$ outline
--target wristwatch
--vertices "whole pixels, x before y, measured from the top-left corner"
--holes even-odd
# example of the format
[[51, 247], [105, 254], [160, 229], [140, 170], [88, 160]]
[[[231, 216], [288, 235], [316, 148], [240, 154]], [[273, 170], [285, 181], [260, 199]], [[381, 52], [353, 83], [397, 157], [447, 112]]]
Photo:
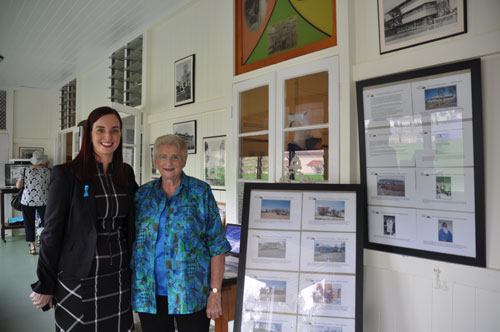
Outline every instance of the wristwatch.
[[211, 292], [215, 294], [219, 293], [220, 291], [220, 289], [215, 287], [214, 287], [210, 289]]

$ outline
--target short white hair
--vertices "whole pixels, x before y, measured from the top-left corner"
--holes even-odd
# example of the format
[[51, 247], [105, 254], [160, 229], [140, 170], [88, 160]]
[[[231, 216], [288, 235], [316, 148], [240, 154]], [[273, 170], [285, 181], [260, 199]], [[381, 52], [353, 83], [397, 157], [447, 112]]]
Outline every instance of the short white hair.
[[188, 161], [187, 160], [187, 145], [183, 139], [176, 135], [172, 134], [169, 134], [158, 137], [155, 141], [154, 146], [154, 157], [157, 158], [158, 156], [158, 151], [161, 146], [166, 145], [175, 145], [181, 153], [184, 162]]

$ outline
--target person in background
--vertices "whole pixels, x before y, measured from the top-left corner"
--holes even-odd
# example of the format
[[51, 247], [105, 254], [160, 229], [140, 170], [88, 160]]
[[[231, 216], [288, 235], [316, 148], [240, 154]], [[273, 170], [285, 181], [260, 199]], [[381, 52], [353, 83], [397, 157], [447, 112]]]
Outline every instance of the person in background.
[[135, 219], [133, 198], [138, 186], [132, 168], [123, 162], [122, 151], [122, 121], [117, 111], [108, 107], [99, 107], [91, 112], [83, 128], [83, 140], [81, 150], [74, 160], [54, 167], [51, 176], [46, 213], [45, 228], [41, 236], [42, 243], [37, 269], [38, 281], [31, 285], [33, 290], [30, 297], [34, 305], [45, 310], [54, 306], [55, 312], [56, 331], [132, 331], [134, 327], [130, 301], [130, 251], [134, 238], [134, 225]]
[[44, 227], [45, 208], [47, 203], [48, 189], [50, 178], [50, 170], [48, 167], [48, 161], [47, 156], [40, 151], [34, 151], [31, 160], [32, 166], [23, 169], [16, 183], [18, 189], [24, 187], [21, 199], [21, 206], [24, 223], [26, 241], [29, 242], [29, 253], [33, 255], [37, 254], [35, 246], [35, 219], [37, 211], [41, 219], [41, 226]]
[[231, 247], [225, 236], [217, 206], [210, 187], [207, 183], [186, 175], [183, 171], [187, 158], [187, 145], [182, 139], [174, 135], [166, 135], [157, 138], [154, 145], [154, 162], [162, 177], [140, 187], [135, 198], [137, 215], [136, 228], [136, 240], [133, 247], [132, 260], [132, 308], [139, 313], [142, 328], [144, 332], [160, 331], [165, 332], [174, 332], [174, 319], [179, 332], [202, 332], [209, 330], [210, 319], [216, 319], [222, 314], [221, 291], [225, 259], [225, 254]]

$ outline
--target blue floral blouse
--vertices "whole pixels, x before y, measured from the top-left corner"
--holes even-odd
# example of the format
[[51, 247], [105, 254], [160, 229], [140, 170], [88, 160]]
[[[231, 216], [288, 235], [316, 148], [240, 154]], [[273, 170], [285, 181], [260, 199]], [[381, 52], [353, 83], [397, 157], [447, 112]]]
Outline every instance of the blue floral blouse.
[[225, 236], [217, 206], [210, 187], [207, 183], [183, 174], [181, 183], [167, 205], [167, 197], [161, 187], [161, 178], [152, 181], [140, 187], [135, 197], [136, 211], [136, 239], [134, 243], [131, 263], [132, 273], [132, 307], [134, 311], [156, 314], [156, 297], [155, 262], [157, 239], [161, 215], [166, 216], [165, 226], [165, 260], [168, 295], [168, 314], [184, 314], [197, 312], [206, 307], [210, 283], [210, 258], [228, 252], [231, 247]]

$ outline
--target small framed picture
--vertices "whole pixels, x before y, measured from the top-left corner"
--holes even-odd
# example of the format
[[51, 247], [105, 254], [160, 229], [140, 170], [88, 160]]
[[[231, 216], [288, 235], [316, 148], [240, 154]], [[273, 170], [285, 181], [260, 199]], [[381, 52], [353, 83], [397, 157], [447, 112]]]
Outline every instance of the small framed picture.
[[216, 136], [214, 137], [207, 137], [203, 138], [204, 158], [204, 180], [211, 185], [213, 189], [225, 189], [225, 166], [226, 156], [225, 152], [226, 136]]
[[40, 151], [43, 155], [44, 151], [44, 148], [40, 147], [19, 147], [19, 158], [22, 159], [31, 159], [34, 151]]
[[378, 10], [380, 42], [380, 53], [382, 54], [461, 34], [467, 32], [466, 19], [465, 0], [454, 0], [410, 3], [403, 0], [378, 0]]
[[196, 120], [190, 120], [192, 121], [187, 121], [173, 124], [173, 133], [182, 138], [186, 142], [188, 150], [188, 154], [196, 154]]
[[154, 148], [154, 144], [151, 144], [150, 147], [151, 165], [151, 175], [153, 178], [160, 177], [161, 175], [158, 169], [156, 168], [155, 163]]
[[194, 95], [195, 89], [194, 85], [195, 71], [195, 54], [186, 57], [179, 60], [175, 61], [175, 70], [174, 74], [175, 80], [175, 101], [174, 106], [178, 106], [187, 104], [195, 102]]

